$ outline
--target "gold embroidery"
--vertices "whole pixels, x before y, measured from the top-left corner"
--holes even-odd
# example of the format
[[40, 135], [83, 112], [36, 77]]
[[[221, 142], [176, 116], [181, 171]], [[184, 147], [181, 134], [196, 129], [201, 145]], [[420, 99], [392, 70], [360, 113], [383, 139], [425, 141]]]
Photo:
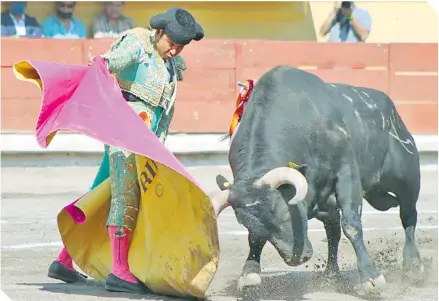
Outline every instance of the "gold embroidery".
[[[139, 42], [149, 55], [149, 61], [144, 63], [148, 65], [148, 75], [146, 80], [142, 83], [136, 82], [122, 78], [119, 72], [115, 74], [116, 79], [117, 79], [122, 90], [124, 90], [133, 94], [154, 107], [160, 106], [167, 110], [171, 103], [172, 95], [177, 84], [178, 74], [174, 74], [176, 75], [170, 84], [167, 80], [167, 69], [163, 60], [155, 51], [153, 42], [154, 35], [152, 31], [140, 28], [136, 28], [126, 32], [128, 34], [136, 37]], [[178, 73], [175, 60], [172, 57], [171, 63], [176, 73]]]
[[154, 35], [154, 31], [143, 28], [134, 28], [125, 32], [127, 34], [131, 34], [139, 38], [139, 40], [144, 49], [147, 53], [153, 53], [154, 49], [154, 39], [153, 41]]

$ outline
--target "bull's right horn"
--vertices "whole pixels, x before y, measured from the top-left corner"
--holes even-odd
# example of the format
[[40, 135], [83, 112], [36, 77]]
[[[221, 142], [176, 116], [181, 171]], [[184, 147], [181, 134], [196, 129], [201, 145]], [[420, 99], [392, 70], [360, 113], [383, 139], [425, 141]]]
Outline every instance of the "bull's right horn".
[[218, 217], [222, 210], [229, 206], [228, 199], [229, 198], [230, 190], [226, 190], [222, 191], [216, 192], [210, 196], [211, 201], [216, 215]]
[[295, 205], [304, 200], [307, 194], [308, 186], [306, 178], [297, 170], [293, 168], [287, 167], [280, 167], [272, 170], [268, 172], [257, 181], [254, 184], [258, 186], [264, 184], [268, 184], [274, 189], [275, 189], [284, 184], [290, 184], [294, 186], [296, 190], [295, 196], [287, 202], [291, 205]]

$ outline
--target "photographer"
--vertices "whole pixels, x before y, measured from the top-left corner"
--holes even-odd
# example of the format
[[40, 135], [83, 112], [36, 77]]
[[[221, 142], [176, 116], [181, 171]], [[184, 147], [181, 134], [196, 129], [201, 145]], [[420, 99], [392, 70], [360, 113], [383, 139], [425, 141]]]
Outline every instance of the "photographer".
[[329, 42], [365, 42], [370, 33], [371, 25], [371, 18], [369, 13], [367, 10], [359, 8], [355, 5], [353, 1], [346, 1], [340, 2], [334, 2], [334, 6], [325, 22], [324, 22], [320, 28], [320, 32], [321, 36], [326, 36], [329, 32]]

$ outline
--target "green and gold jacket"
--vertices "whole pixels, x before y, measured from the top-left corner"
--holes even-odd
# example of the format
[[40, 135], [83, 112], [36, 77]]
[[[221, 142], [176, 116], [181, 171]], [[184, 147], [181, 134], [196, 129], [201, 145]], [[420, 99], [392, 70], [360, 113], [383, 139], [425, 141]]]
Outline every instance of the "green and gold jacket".
[[130, 93], [142, 100], [143, 104], [130, 104], [135, 111], [146, 110], [148, 114], [153, 117], [151, 121], [152, 129], [156, 134], [160, 140], [164, 141], [167, 135], [168, 129], [174, 113], [174, 106], [177, 93], [177, 83], [183, 79], [183, 72], [186, 68], [185, 64], [182, 58], [178, 55], [168, 60], [168, 67], [164, 60], [160, 57], [154, 47], [154, 35], [155, 31], [149, 29], [139, 28], [134, 28], [124, 32], [124, 34], [112, 44], [109, 51], [101, 56], [106, 60], [110, 73], [114, 74], [122, 90]]

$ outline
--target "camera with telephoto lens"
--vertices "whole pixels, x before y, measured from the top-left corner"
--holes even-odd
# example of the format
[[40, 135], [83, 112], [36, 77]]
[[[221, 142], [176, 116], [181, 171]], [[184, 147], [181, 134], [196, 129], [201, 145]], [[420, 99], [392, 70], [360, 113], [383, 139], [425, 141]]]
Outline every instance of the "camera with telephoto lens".
[[342, 1], [341, 6], [342, 9], [351, 9], [352, 1]]

